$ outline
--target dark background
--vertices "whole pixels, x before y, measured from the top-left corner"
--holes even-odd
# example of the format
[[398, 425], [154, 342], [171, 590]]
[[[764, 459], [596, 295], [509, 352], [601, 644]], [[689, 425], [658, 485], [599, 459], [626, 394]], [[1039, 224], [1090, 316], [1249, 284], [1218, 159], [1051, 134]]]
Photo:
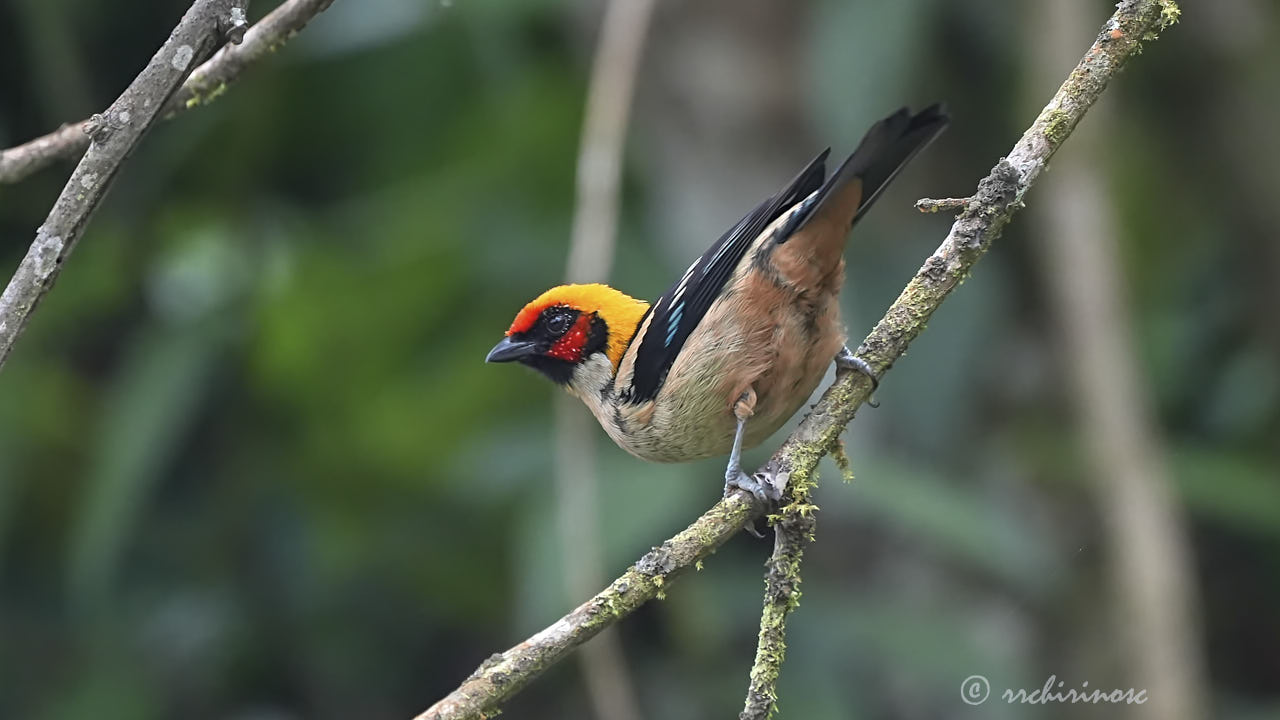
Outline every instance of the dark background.
[[[156, 128], [129, 162], [0, 376], [0, 716], [8, 718], [405, 718], [444, 694], [486, 657], [544, 627], [583, 599], [566, 591], [553, 458], [553, 388], [530, 372], [481, 362], [521, 304], [562, 278], [571, 220], [578, 134], [601, 6], [596, 2], [342, 0], [213, 104]], [[1176, 626], [1215, 718], [1262, 718], [1280, 715], [1280, 234], [1280, 9], [1265, 0], [1188, 1], [1182, 20], [1124, 71], [973, 276], [945, 305], [845, 434], [856, 482], [824, 463], [817, 542], [809, 550], [779, 693], [784, 718], [1112, 717], [1113, 707], [963, 705], [961, 680], [982, 673], [994, 688], [1039, 688], [1052, 673], [1072, 686], [1128, 687], [1149, 644], [1132, 639], [1134, 578], [1114, 569], [1132, 528], [1122, 489], [1136, 485], [1172, 500], [1171, 529], [1184, 542], [1134, 551], [1143, 568], [1166, 556], [1188, 571], [1190, 622]], [[917, 197], [966, 195], [1030, 122], [1112, 12], [1108, 2], [980, 0], [808, 1], [660, 2], [642, 61], [626, 159], [615, 286], [652, 299], [727, 226], [829, 143], [847, 153], [870, 122], [901, 105], [948, 100], [955, 123], [894, 185], [850, 240], [846, 315], [852, 339], [860, 339], [946, 232], [950, 218], [914, 212]], [[106, 107], [159, 45], [186, 6], [181, 1], [0, 0], [0, 145], [13, 145]], [[644, 718], [730, 717], [740, 706], [756, 635], [766, 543], [741, 535], [621, 627], [620, 643]], [[610, 578], [717, 500], [723, 461], [651, 467], [618, 451], [592, 426], [599, 454], [600, 571]], [[14, 269], [72, 167], [65, 162], [0, 191], [0, 268]], [[591, 717], [580, 666], [565, 662], [508, 705], [511, 718]], [[1091, 318], [1111, 372], [1091, 373], [1079, 319]], [[1078, 308], [1115, 272], [1119, 302], [1090, 315]], [[1073, 264], [1071, 251], [1101, 243], [1103, 273]], [[1107, 418], [1142, 441], [1108, 443]], [[760, 463], [777, 440], [747, 456]]]

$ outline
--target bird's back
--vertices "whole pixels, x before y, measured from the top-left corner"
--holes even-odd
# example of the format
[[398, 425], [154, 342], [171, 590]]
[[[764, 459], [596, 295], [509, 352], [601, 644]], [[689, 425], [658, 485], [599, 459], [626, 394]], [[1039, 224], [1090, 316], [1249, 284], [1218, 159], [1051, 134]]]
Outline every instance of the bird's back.
[[754, 400], [753, 413], [746, 425], [744, 447], [757, 446], [790, 418], [812, 394], [846, 339], [837, 299], [844, 280], [843, 248], [849, 230], [906, 162], [945, 127], [948, 118], [938, 105], [913, 116], [902, 110], [872, 126], [854, 153], [824, 181], [824, 152], [781, 192], [750, 213], [694, 264], [652, 308], [620, 362], [608, 394], [584, 398], [614, 441], [631, 453], [651, 461], [676, 462], [726, 454], [731, 447], [737, 420], [732, 407], [747, 392]]
[[[774, 247], [769, 235], [787, 216], [782, 217], [764, 233], [736, 269], [722, 292], [678, 355], [656, 397], [642, 404], [616, 404], [611, 422], [602, 422], [620, 447], [650, 461], [677, 462], [727, 454], [737, 425], [730, 406], [749, 387], [756, 395], [755, 413], [746, 428], [745, 447], [757, 446], [790, 418], [813, 392], [845, 338], [839, 314], [838, 293], [843, 280], [843, 260], [838, 251], [824, 266], [809, 260], [799, 245]], [[634, 373], [636, 352], [628, 351], [619, 367], [616, 385], [624, 388]]]

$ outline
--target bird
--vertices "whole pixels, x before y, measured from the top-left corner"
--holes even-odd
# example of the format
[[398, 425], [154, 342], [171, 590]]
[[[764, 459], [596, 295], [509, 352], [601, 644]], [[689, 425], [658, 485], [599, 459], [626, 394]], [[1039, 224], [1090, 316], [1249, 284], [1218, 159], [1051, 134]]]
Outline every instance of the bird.
[[949, 125], [949, 114], [939, 102], [913, 115], [905, 106], [872, 125], [851, 155], [828, 177], [824, 169], [831, 149], [822, 151], [782, 189], [756, 206], [720, 237], [652, 304], [600, 283], [560, 285], [542, 293], [521, 308], [500, 341], [487, 353], [486, 362], [517, 362], [534, 369], [582, 400], [615, 444], [642, 460], [677, 463], [728, 454], [724, 495], [741, 488], [765, 503], [781, 500], [780, 480], [763, 471], [750, 476], [741, 469], [741, 452], [760, 444], [798, 411], [820, 383], [829, 364], [862, 372], [879, 384], [869, 365], [848, 349], [838, 299], [844, 280], [845, 238], [902, 168]]

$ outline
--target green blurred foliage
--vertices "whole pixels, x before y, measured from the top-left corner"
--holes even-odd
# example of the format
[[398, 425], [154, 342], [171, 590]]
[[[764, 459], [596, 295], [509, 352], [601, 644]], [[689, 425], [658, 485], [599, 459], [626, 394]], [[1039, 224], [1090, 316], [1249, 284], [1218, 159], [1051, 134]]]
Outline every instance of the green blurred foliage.
[[[561, 277], [569, 230], [579, 125], [597, 12], [556, 2], [338, 0], [329, 12], [210, 106], [156, 128], [132, 159], [0, 376], [0, 718], [407, 717], [454, 686], [483, 658], [547, 624], [581, 600], [565, 593], [552, 478], [551, 388], [530, 373], [480, 362], [521, 303]], [[818, 542], [807, 552], [804, 599], [793, 621], [780, 691], [785, 718], [960, 717], [957, 685], [975, 672], [1008, 686], [1034, 687], [1090, 651], [1106, 655], [1106, 558], [1054, 333], [1023, 216], [884, 382], [880, 411], [861, 413], [848, 437], [857, 480], [848, 486], [825, 465]], [[1196, 552], [1215, 711], [1222, 717], [1269, 717], [1280, 711], [1280, 372], [1276, 143], [1276, 78], [1280, 15], [1270, 3], [1237, 1], [1256, 12], [1249, 32], [1230, 38], [1194, 9], [1110, 91], [1115, 131], [1109, 164], [1142, 360]], [[939, 96], [949, 98], [956, 124], [858, 230], [846, 296], [851, 336], [861, 336], [944, 232], [945, 220], [911, 212], [914, 196], [962, 194], [1012, 141], [1050, 89], [1029, 96], [1020, 77], [1022, 4], [999, 0], [875, 2], [803, 2], [801, 109], [820, 141], [846, 147], [886, 109]], [[0, 145], [9, 146], [103, 107], [128, 81], [183, 9], [180, 0], [147, 0], [119, 8], [80, 0], [0, 0]], [[724, 717], [740, 704], [753, 647], [766, 545], [743, 535], [620, 629], [646, 717]], [[690, 520], [718, 497], [720, 461], [654, 468], [600, 443], [603, 572], [611, 575]], [[681, 255], [655, 240], [654, 190], [668, 179], [631, 170], [627, 178], [617, 284], [653, 297], [713, 238], [681, 239]], [[68, 172], [67, 163], [0, 190], [0, 261], [14, 268]], [[512, 717], [580, 717], [588, 711], [581, 675], [567, 662], [509, 705]], [[1021, 717], [1016, 708], [991, 705], [983, 716]], [[632, 157], [654, 141], [640, 125]], [[753, 77], [736, 76], [737, 92], [751, 93]]]

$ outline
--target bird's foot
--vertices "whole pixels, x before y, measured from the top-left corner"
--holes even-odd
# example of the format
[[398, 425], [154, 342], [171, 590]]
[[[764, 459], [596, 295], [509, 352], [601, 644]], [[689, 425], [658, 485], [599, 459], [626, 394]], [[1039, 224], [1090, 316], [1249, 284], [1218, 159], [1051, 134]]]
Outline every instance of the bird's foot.
[[[751, 476], [739, 470], [736, 477], [727, 477], [724, 488], [724, 497], [729, 497], [734, 491], [739, 489], [747, 491], [767, 507], [774, 505], [781, 500], [781, 490], [774, 484], [772, 475], [761, 472]], [[763, 539], [765, 536], [755, 528], [755, 521], [751, 520], [742, 528], [757, 539]]]
[[782, 493], [775, 483], [774, 478], [771, 474], [760, 472], [753, 475], [748, 475], [739, 469], [735, 476], [726, 477], [724, 489], [724, 497], [729, 497], [734, 490], [741, 489], [750, 493], [760, 501], [768, 505], [775, 504], [781, 500]]
[[834, 361], [838, 368], [856, 371], [868, 377], [872, 384], [872, 390], [867, 400], [867, 404], [873, 408], [879, 408], [879, 403], [874, 398], [874, 394], [879, 385], [879, 380], [868, 363], [854, 354], [846, 345], [835, 357]]

